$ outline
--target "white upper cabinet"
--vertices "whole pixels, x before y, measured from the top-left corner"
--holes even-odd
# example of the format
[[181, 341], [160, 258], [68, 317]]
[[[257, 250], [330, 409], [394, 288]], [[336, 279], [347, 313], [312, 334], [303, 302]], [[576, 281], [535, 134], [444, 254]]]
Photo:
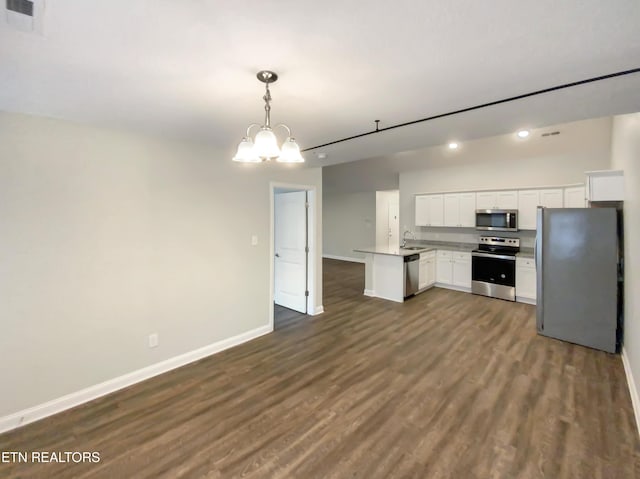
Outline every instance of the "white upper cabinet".
[[522, 230], [536, 230], [537, 214], [537, 208], [540, 203], [540, 195], [538, 190], [520, 190], [518, 193], [518, 228]]
[[624, 201], [624, 180], [623, 171], [619, 170], [605, 170], [603, 171], [597, 171], [587, 172], [587, 185], [586, 198], [590, 201], [594, 202], [601, 201]]
[[556, 189], [548, 189], [540, 190], [540, 205], [549, 208], [563, 208], [563, 191], [560, 187]]
[[444, 226], [444, 205], [443, 203], [444, 195], [438, 194], [440, 195], [429, 195], [429, 226]]
[[476, 193], [461, 193], [459, 196], [459, 221], [461, 227], [475, 227]]
[[518, 209], [518, 192], [514, 190], [510, 191], [480, 192], [476, 192], [476, 209]]
[[420, 195], [415, 197], [415, 226], [427, 226], [429, 221], [429, 210], [428, 197], [425, 195]]
[[455, 227], [459, 226], [459, 194], [444, 194], [444, 226], [451, 226]]
[[415, 226], [475, 227], [476, 210], [518, 210], [518, 228], [522, 230], [536, 230], [537, 206], [551, 208], [574, 207], [586, 207], [584, 186], [561, 188], [541, 188], [517, 190], [491, 191], [416, 195], [415, 200]]
[[570, 187], [564, 189], [564, 207], [569, 208], [582, 208], [586, 207], [585, 187], [581, 186], [576, 187]]
[[415, 199], [415, 222], [416, 226], [444, 226], [444, 195], [440, 194], [436, 195], [418, 195]]
[[517, 191], [501, 191], [497, 193], [497, 209], [518, 209], [518, 204]]
[[476, 197], [475, 193], [453, 193], [444, 195], [444, 226], [457, 227], [475, 227], [475, 222]]
[[477, 209], [494, 209], [496, 204], [496, 192], [476, 192], [476, 203]]
[[542, 206], [550, 208], [563, 208], [563, 191], [560, 187], [556, 189], [546, 189], [518, 190], [518, 228], [522, 230], [535, 230], [537, 219], [537, 207]]

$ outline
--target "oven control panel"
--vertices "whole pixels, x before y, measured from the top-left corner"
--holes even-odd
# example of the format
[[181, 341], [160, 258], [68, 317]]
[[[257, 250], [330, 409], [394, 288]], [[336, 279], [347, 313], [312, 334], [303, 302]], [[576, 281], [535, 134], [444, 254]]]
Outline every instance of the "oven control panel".
[[519, 248], [520, 242], [520, 238], [513, 238], [490, 236], [480, 236], [479, 240], [480, 244], [483, 244], [497, 246], [514, 247]]

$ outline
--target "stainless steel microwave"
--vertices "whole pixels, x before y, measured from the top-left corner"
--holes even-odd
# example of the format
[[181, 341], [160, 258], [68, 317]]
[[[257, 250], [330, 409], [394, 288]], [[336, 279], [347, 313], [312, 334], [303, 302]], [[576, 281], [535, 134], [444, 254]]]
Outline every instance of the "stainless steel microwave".
[[484, 231], [518, 231], [518, 210], [491, 210], [476, 210], [476, 229]]

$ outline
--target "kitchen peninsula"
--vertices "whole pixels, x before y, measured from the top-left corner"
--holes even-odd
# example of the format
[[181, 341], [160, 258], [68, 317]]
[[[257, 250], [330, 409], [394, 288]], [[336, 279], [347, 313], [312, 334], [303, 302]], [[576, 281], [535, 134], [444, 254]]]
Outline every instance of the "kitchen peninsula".
[[436, 284], [464, 291], [470, 291], [471, 281], [471, 260], [470, 253], [476, 244], [448, 242], [430, 242], [410, 245], [405, 248], [373, 247], [353, 250], [365, 254], [365, 295], [403, 303], [405, 298], [425, 290]]

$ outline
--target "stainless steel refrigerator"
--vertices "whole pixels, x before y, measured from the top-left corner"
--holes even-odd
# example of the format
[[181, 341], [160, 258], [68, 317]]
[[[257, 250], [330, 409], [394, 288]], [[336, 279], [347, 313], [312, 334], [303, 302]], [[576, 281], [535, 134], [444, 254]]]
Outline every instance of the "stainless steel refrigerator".
[[539, 208], [537, 212], [537, 231], [535, 251], [537, 276], [537, 329], [539, 334], [613, 353], [617, 351], [620, 333], [619, 322], [619, 267], [618, 216], [616, 208]]

